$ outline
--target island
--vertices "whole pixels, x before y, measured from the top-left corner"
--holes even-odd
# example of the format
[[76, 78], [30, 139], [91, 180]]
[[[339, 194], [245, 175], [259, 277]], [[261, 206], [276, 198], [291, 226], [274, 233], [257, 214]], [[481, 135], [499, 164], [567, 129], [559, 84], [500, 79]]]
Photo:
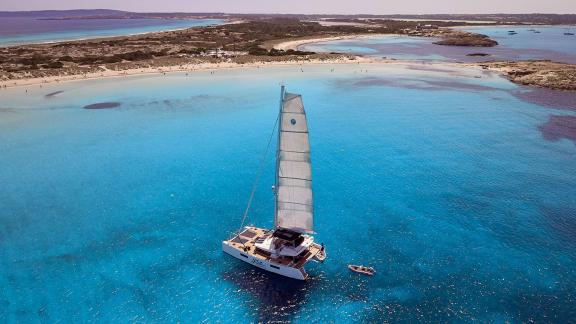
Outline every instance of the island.
[[[164, 73], [170, 71], [185, 71], [226, 66], [231, 67], [249, 64], [254, 65], [273, 63], [332, 62], [346, 63], [352, 60], [386, 62], [382, 59], [368, 58], [340, 53], [317, 53], [299, 50], [299, 45], [316, 41], [388, 35], [401, 35], [419, 37], [430, 37], [432, 43], [442, 46], [491, 47], [499, 44], [485, 35], [463, 31], [452, 27], [510, 23], [492, 17], [492, 21], [431, 20], [433, 15], [409, 20], [391, 16], [377, 16], [259, 15], [192, 14], [142, 14], [104, 11], [95, 16], [87, 16], [86, 11], [77, 11], [72, 16], [63, 18], [45, 17], [41, 19], [130, 19], [147, 16], [151, 19], [217, 18], [226, 19], [225, 24], [135, 35], [82, 40], [0, 47], [0, 85], [4, 87], [57, 81], [141, 73]], [[498, 62], [484, 63], [475, 66], [502, 72], [513, 82], [557, 89], [574, 90], [574, 65], [549, 62], [531, 62]], [[543, 20], [543, 16], [532, 16], [534, 24]], [[576, 20], [576, 15], [570, 18], [561, 17], [560, 21], [567, 19]], [[470, 56], [482, 56], [486, 54], [475, 53]]]
[[179, 30], [118, 37], [13, 46], [0, 48], [0, 81], [89, 74], [110, 71], [123, 71], [137, 69], [197, 65], [208, 63], [234, 63], [238, 64], [286, 61], [299, 61], [345, 59], [350, 56], [341, 54], [321, 54], [300, 51], [296, 49], [281, 49], [266, 45], [297, 39], [328, 39], [336, 37], [356, 37], [362, 35], [378, 35], [391, 34], [435, 36], [454, 33], [448, 27], [459, 25], [453, 22], [436, 22], [431, 29], [422, 26], [432, 25], [422, 22], [373, 19], [364, 21], [360, 24], [332, 24], [306, 19], [278, 17], [273, 15], [252, 17], [228, 17], [229, 23], [215, 26], [197, 27]]
[[488, 36], [482, 34], [478, 34], [465, 32], [454, 32], [444, 36], [442, 40], [433, 43], [438, 45], [457, 46], [485, 47], [493, 47], [499, 44], [498, 42], [489, 38]]

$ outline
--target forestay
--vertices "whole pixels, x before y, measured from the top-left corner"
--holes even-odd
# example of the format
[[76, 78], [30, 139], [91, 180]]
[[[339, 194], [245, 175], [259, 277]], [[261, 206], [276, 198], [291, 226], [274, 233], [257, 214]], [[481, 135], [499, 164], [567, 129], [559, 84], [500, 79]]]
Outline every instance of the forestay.
[[277, 169], [276, 222], [276, 227], [288, 229], [303, 233], [313, 233], [313, 200], [310, 153], [310, 149], [306, 116], [301, 95], [286, 93], [283, 98], [280, 115], [279, 144]]

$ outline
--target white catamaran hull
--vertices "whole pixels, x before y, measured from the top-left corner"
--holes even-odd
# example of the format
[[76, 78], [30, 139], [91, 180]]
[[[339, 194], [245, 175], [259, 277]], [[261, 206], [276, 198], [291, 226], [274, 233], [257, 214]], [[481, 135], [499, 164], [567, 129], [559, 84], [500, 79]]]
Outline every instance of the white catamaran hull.
[[244, 253], [240, 250], [228, 244], [227, 241], [222, 241], [222, 248], [224, 252], [238, 259], [264, 270], [295, 279], [300, 280], [306, 280], [308, 275], [303, 268], [298, 269], [291, 267], [278, 264], [257, 258], [247, 253]]
[[[255, 184], [242, 220], [242, 227], [237, 234], [228, 240], [221, 243], [224, 252], [238, 259], [264, 270], [298, 280], [305, 280], [309, 277], [304, 268], [305, 264], [311, 261], [323, 261], [327, 258], [324, 246], [314, 243], [313, 232], [313, 206], [312, 175], [310, 155], [310, 147], [306, 115], [301, 95], [286, 92], [282, 85], [279, 116], [277, 121], [278, 129], [278, 141], [276, 159], [276, 176], [274, 188], [275, 201], [274, 228], [270, 230], [249, 226], [243, 227], [255, 192]], [[272, 134], [268, 143], [272, 140]]]

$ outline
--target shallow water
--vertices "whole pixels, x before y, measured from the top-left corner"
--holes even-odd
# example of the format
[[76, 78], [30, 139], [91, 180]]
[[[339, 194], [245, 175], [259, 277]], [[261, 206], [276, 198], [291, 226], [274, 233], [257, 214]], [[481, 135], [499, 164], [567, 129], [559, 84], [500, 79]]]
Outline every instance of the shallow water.
[[216, 19], [80, 19], [58, 20], [44, 20], [33, 18], [11, 18], [3, 17], [0, 21], [0, 46], [5, 46], [32, 43], [39, 43], [70, 40], [126, 35], [159, 31], [220, 24], [224, 20]]
[[[499, 42], [498, 46], [489, 48], [473, 47], [445, 46], [433, 44], [438, 38], [399, 36], [388, 35], [380, 37], [349, 40], [330, 41], [301, 45], [301, 49], [309, 51], [322, 52], [339, 52], [376, 57], [383, 57], [406, 60], [444, 61], [457, 62], [474, 62], [495, 60], [546, 59], [569, 63], [576, 63], [576, 36], [567, 36], [563, 34], [571, 29], [567, 26], [507, 26], [503, 27], [468, 27], [462, 29], [487, 35]], [[488, 56], [468, 56], [477, 53], [488, 54]], [[517, 35], [508, 35], [509, 30], [517, 31]], [[541, 33], [535, 33], [531, 30], [539, 31]]]
[[[505, 55], [495, 56], [502, 59], [550, 59], [556, 61], [570, 63], [576, 63], [576, 36], [564, 35], [565, 31], [575, 33], [576, 26], [512, 26], [510, 27], [479, 27], [465, 28], [469, 31], [484, 34], [499, 42], [500, 47], [517, 52], [511, 57]], [[517, 34], [513, 35], [507, 33], [514, 30]]]
[[[447, 66], [392, 64], [302, 67], [269, 68], [129, 77], [57, 84], [0, 91], [0, 322], [66, 321], [111, 322], [127, 321], [188, 322], [292, 320], [296, 322], [391, 321], [457, 321], [567, 322], [576, 316], [576, 198], [576, 141], [565, 136], [547, 137], [550, 122], [563, 129], [573, 127], [575, 112], [570, 107], [542, 105], [518, 94], [530, 92], [490, 73]], [[314, 180], [317, 241], [326, 243], [329, 259], [323, 264], [308, 268], [313, 280], [303, 283], [264, 273], [221, 253], [220, 242], [238, 226], [277, 112], [280, 82], [285, 82], [290, 91], [303, 93], [310, 125]], [[272, 226], [273, 201], [271, 191], [274, 162], [271, 154], [253, 205], [250, 222], [262, 226]], [[373, 265], [379, 273], [370, 278], [348, 272], [347, 263]], [[108, 109], [83, 109], [97, 103], [119, 103]], [[562, 116], [572, 124], [561, 126], [555, 116]]]

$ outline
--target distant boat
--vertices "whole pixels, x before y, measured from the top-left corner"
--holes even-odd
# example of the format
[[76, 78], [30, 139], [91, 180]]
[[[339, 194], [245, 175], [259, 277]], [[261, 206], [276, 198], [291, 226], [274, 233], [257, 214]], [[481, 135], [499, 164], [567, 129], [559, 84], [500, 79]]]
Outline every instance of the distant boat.
[[573, 33], [569, 32], [565, 32], [564, 35], [570, 35], [568, 36], [572, 35], [576, 35]]
[[508, 31], [509, 36], [510, 35], [512, 35], [519, 34], [517, 32], [513, 31]]
[[[276, 173], [274, 191], [275, 203], [274, 229], [270, 230], [251, 226], [242, 227], [231, 239], [222, 242], [222, 248], [224, 252], [234, 257], [264, 270], [295, 279], [304, 280], [309, 277], [303, 266], [310, 261], [323, 261], [327, 258], [324, 246], [314, 242], [313, 231], [313, 201], [310, 152], [306, 115], [301, 95], [297, 94], [286, 93], [283, 85], [281, 91], [280, 109], [278, 119], [278, 143], [276, 157]], [[243, 218], [243, 223], [251, 203], [251, 198]], [[251, 197], [253, 197], [254, 186]]]
[[374, 268], [370, 267], [363, 266], [357, 265], [348, 265], [348, 267], [351, 271], [363, 274], [372, 276], [376, 272]]
[[564, 32], [564, 35], [571, 36], [575, 34], [571, 32], [571, 28], [568, 28], [566, 32]]
[[534, 33], [542, 33], [539, 31], [535, 30]]

